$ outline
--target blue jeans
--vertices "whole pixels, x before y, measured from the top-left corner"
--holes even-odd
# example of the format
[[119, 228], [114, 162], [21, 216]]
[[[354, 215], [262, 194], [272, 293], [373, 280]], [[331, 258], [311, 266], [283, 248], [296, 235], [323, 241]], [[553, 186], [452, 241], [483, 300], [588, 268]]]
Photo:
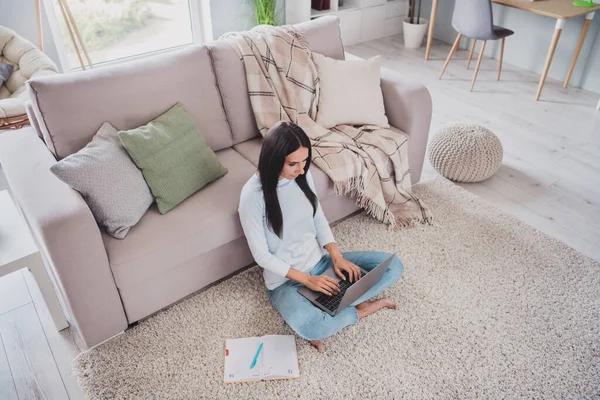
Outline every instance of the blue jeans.
[[[403, 273], [404, 267], [398, 256], [394, 258], [379, 282], [372, 287], [357, 300], [345, 309], [340, 311], [333, 317], [316, 307], [308, 300], [296, 291], [303, 285], [290, 280], [281, 285], [273, 290], [267, 290], [268, 297], [272, 305], [281, 315], [289, 326], [301, 337], [307, 340], [321, 340], [336, 333], [345, 327], [358, 323], [358, 314], [355, 306], [375, 296], [395, 283]], [[369, 272], [391, 255], [387, 253], [367, 251], [359, 252], [344, 252], [342, 257]], [[330, 255], [325, 255], [308, 273], [313, 276], [322, 275], [333, 263]]]

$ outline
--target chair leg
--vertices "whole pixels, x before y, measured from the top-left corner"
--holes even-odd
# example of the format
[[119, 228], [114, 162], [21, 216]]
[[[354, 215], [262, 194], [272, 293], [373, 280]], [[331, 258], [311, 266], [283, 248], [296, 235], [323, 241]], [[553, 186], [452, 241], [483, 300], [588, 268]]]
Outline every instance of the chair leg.
[[478, 73], [483, 56], [485, 47], [487, 41], [485, 40], [484, 39], [483, 43], [478, 59], [475, 70], [470, 90], [472, 92]]
[[498, 78], [497, 80], [499, 81], [501, 76], [501, 72], [503, 60], [503, 55], [505, 43], [505, 38], [502, 38], [501, 51], [499, 62], [498, 73]]
[[469, 55], [468, 59], [467, 68], [466, 66], [467, 71], [469, 69], [472, 58], [472, 57], [475, 47], [477, 40], [473, 39], [473, 41]]
[[440, 74], [439, 79], [441, 79], [451, 59], [451, 58], [456, 51], [459, 45], [462, 34], [459, 33], [457, 36], [452, 48], [451, 49], [449, 54]]

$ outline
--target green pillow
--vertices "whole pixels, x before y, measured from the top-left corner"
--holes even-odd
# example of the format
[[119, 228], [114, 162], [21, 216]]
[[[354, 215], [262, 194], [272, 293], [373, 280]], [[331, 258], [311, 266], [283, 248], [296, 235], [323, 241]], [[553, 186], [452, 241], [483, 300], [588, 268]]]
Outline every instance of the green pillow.
[[117, 132], [123, 145], [137, 166], [141, 171], [156, 201], [161, 214], [165, 214], [201, 188], [226, 174], [228, 170], [220, 164], [215, 154], [198, 131], [193, 120], [181, 104], [179, 102], [169, 110], [151, 122], [136, 129]]

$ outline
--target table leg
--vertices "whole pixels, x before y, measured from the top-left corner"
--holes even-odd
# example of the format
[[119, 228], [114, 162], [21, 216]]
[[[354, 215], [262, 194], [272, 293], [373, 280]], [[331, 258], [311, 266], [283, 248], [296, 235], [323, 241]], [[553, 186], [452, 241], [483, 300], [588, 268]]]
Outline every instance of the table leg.
[[59, 331], [69, 327], [69, 325], [65, 317], [60, 303], [55, 291], [52, 283], [43, 263], [41, 255], [37, 254], [35, 261], [29, 264], [29, 268], [35, 278], [37, 284], [55, 325]]
[[565, 20], [563, 19], [557, 19], [554, 33], [547, 56], [544, 68], [539, 83], [536, 95], [536, 101], [539, 100], [550, 66], [560, 37], [561, 35]]
[[426, 48], [425, 60], [427, 61], [429, 59], [431, 43], [433, 38], [434, 28], [437, 12], [439, 0], [433, 0], [432, 2], [432, 6], [430, 16], [429, 26], [428, 33]]
[[565, 88], [568, 87], [569, 82], [576, 65], [577, 60], [581, 50], [593, 18], [595, 13], [593, 12], [587, 14], [585, 19], [579, 39], [577, 45], [572, 61], [571, 65], [568, 72], [563, 85]]

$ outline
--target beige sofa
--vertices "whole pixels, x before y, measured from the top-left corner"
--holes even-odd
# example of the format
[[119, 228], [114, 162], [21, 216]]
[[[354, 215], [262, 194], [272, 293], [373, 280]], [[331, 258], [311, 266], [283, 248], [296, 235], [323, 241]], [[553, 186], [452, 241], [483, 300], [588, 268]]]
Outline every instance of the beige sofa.
[[[25, 216], [63, 299], [70, 318], [89, 347], [125, 330], [131, 324], [175, 302], [253, 262], [237, 213], [240, 189], [256, 169], [261, 143], [249, 101], [242, 63], [226, 43], [216, 41], [203, 46], [196, 46], [116, 66], [31, 80], [28, 84], [32, 100], [30, 112], [35, 118], [34, 127], [0, 135], [0, 160], [15, 199]], [[146, 123], [179, 101], [183, 103], [207, 141], [229, 173], [192, 196], [166, 215], [160, 215], [153, 205], [123, 241], [114, 239], [100, 230], [83, 198], [49, 172], [49, 167], [59, 159], [78, 151], [87, 144], [105, 120], [120, 129], [130, 129]], [[431, 119], [431, 98], [426, 88], [383, 69], [382, 83], [386, 112], [391, 124], [409, 135], [409, 159], [413, 183], [419, 181]], [[344, 57], [337, 17], [324, 17], [296, 26], [304, 32], [314, 51], [340, 59]], [[313, 173], [320, 201], [329, 221], [333, 222], [358, 210], [349, 196], [335, 196], [330, 179], [314, 165]]]

